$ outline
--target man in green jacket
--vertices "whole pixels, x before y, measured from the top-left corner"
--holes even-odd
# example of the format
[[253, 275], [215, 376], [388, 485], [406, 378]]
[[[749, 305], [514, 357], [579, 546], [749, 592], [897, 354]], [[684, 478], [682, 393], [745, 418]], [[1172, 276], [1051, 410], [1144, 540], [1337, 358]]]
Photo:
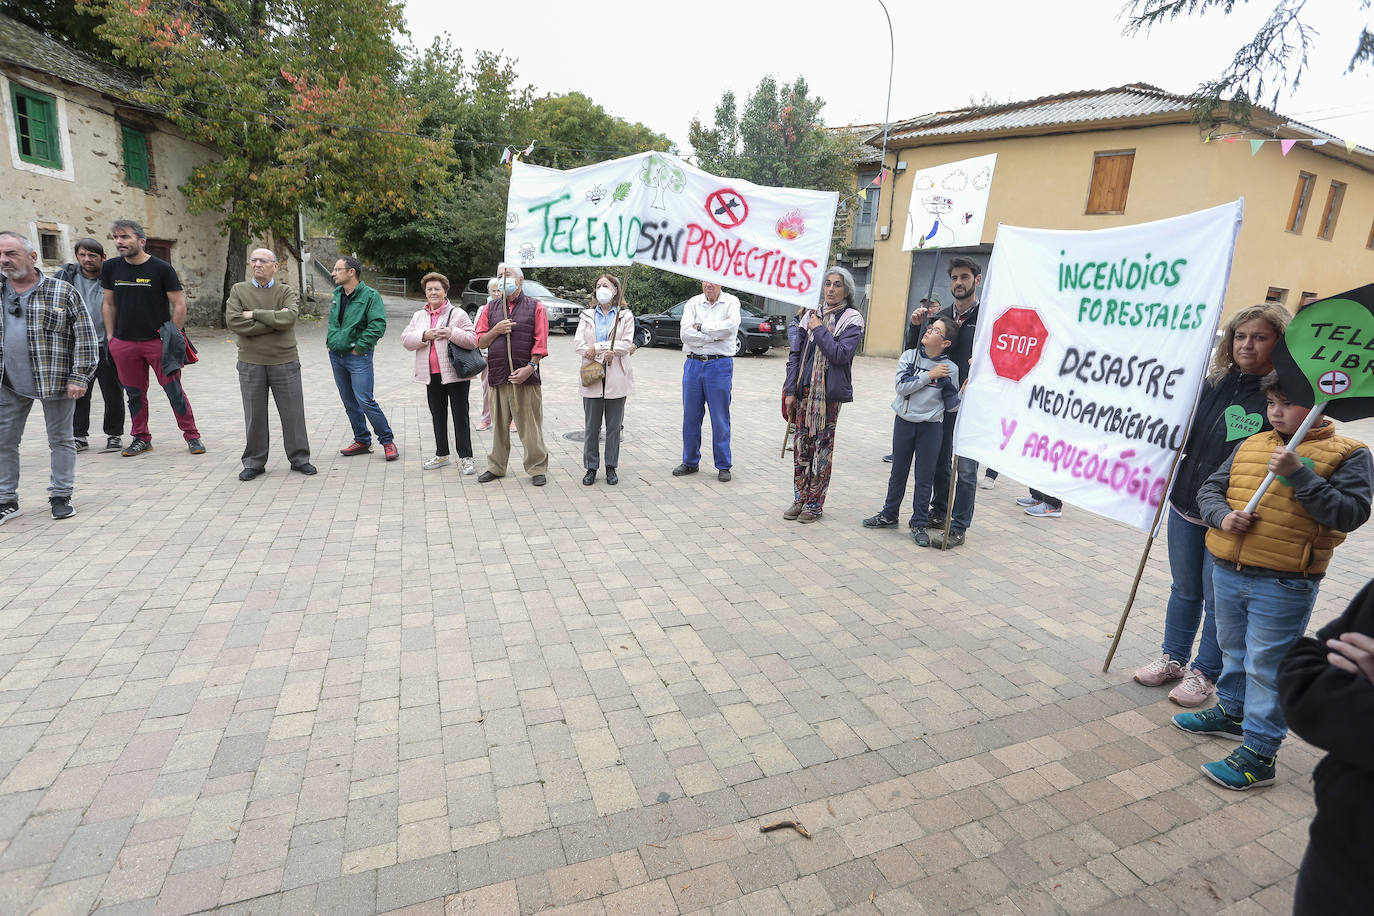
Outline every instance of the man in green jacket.
[[294, 329], [300, 311], [297, 291], [274, 278], [279, 264], [273, 251], [260, 247], [250, 253], [251, 280], [234, 284], [226, 303], [226, 325], [236, 336], [239, 355], [237, 367], [244, 410], [247, 439], [239, 480], [250, 481], [264, 473], [270, 445], [268, 402], [269, 391], [277, 403], [285, 449], [291, 469], [310, 477], [318, 472], [310, 460], [310, 448], [307, 435], [301, 371]]
[[374, 398], [373, 350], [385, 331], [386, 319], [383, 301], [379, 293], [361, 281], [361, 264], [355, 257], [343, 256], [338, 259], [332, 272], [336, 285], [329, 314], [326, 343], [337, 388], [353, 430], [355, 440], [340, 450], [343, 456], [353, 456], [371, 452], [371, 436], [368, 430], [369, 421], [382, 446], [387, 462], [399, 459], [399, 452], [393, 441], [393, 434], [386, 417]]

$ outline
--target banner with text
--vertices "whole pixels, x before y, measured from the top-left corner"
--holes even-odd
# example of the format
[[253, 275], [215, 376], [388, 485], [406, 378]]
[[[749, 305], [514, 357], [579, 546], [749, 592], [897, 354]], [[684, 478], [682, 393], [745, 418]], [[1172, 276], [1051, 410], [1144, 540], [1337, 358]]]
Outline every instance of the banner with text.
[[[1225, 295], [1243, 200], [1193, 214], [1139, 225], [1092, 231], [1042, 230], [1000, 226], [996, 237], [981, 305], [969, 381], [956, 430], [956, 453], [978, 460], [1076, 506], [1148, 531], [1166, 492], [1174, 457], [1187, 440], [1189, 416], [1207, 369]], [[1240, 433], [1250, 419], [1258, 432], [1259, 416], [1238, 417]]]
[[513, 163], [506, 220], [505, 261], [521, 267], [554, 266], [613, 266], [639, 262], [676, 273], [802, 305], [813, 305], [818, 299], [829, 250], [838, 197], [837, 193], [759, 186], [742, 180], [717, 178], [667, 153], [649, 152], [566, 171]]

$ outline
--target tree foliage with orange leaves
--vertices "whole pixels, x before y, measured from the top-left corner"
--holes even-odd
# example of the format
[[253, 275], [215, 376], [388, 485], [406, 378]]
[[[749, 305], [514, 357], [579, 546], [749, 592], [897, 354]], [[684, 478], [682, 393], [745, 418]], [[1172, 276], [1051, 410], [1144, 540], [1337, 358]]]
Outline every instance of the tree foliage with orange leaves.
[[98, 19], [97, 33], [112, 47], [116, 58], [144, 77], [139, 101], [156, 109], [190, 139], [214, 149], [220, 157], [196, 167], [183, 187], [193, 210], [218, 212], [230, 240], [224, 291], [244, 276], [244, 248], [249, 237], [270, 231], [278, 240], [294, 240], [296, 212], [302, 208], [354, 214], [413, 211], [414, 205], [406, 189], [450, 182], [453, 147], [441, 136], [429, 140], [416, 135], [424, 110], [393, 89], [402, 60], [396, 38], [404, 33], [403, 4], [397, 0], [76, 0], [79, 10]]

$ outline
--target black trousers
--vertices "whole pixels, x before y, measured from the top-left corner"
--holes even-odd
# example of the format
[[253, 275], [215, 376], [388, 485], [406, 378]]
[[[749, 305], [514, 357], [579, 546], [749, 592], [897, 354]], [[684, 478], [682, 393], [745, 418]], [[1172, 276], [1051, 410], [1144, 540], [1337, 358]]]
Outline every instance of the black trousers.
[[1030, 487], [1029, 492], [1032, 497], [1048, 505], [1055, 510], [1062, 510], [1062, 500], [1056, 498]]
[[468, 397], [470, 384], [468, 380], [445, 384], [440, 373], [433, 373], [426, 389], [428, 405], [431, 414], [436, 442], [435, 456], [446, 456], [450, 454], [450, 446], [447, 431], [447, 412], [451, 412], [458, 455], [462, 458], [473, 458], [468, 411]]
[[88, 439], [91, 404], [95, 386], [99, 385], [104, 405], [103, 430], [106, 437], [122, 437], [125, 418], [125, 393], [119, 382], [116, 368], [106, 345], [102, 344], [97, 369], [92, 383], [82, 397], [76, 401], [73, 426], [74, 439]]

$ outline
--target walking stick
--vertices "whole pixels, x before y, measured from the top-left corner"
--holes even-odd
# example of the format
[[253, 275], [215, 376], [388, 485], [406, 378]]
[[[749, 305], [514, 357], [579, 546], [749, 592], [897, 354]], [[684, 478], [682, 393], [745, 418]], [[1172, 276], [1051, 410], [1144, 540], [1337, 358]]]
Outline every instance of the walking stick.
[[[1167, 490], [1157, 510], [1150, 528], [1150, 533], [1143, 552], [1126, 602], [1119, 620], [1118, 625], [1102, 668], [1103, 673], [1107, 672], [1123, 634], [1126, 621], [1133, 604], [1153, 542], [1155, 533], [1158, 529], [1160, 518], [1168, 503]], [[1183, 451], [1179, 449], [1176, 453], [1165, 481], [1172, 481]], [[1191, 414], [1188, 425], [1191, 429], [1192, 421]]]
[[941, 551], [948, 550], [948, 543], [955, 503], [955, 493], [958, 474], [958, 455], [952, 454], [950, 481], [947, 498], [947, 507], [945, 521], [941, 543]]

